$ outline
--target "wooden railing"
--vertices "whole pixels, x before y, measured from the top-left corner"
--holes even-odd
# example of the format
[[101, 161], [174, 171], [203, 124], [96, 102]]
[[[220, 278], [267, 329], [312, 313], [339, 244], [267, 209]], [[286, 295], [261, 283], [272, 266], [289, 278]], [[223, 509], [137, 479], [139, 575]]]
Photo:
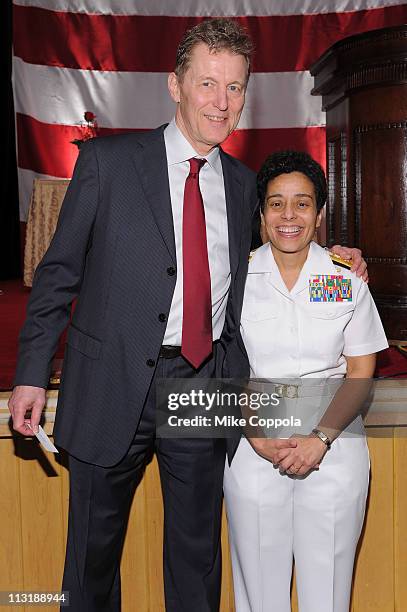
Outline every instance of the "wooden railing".
[[[43, 452], [35, 439], [12, 437], [6, 404], [9, 393], [0, 393], [0, 591], [13, 590], [59, 590], [62, 574], [67, 523], [68, 487], [68, 472], [66, 468], [66, 457]], [[383, 381], [375, 394], [374, 404], [367, 419], [371, 460], [371, 483], [366, 520], [359, 547], [355, 572], [352, 603], [352, 612], [403, 612], [407, 605], [407, 431], [406, 425], [407, 381]], [[152, 460], [134, 498], [121, 565], [122, 576], [123, 612], [164, 612], [162, 568], [162, 534], [163, 512], [160, 483], [156, 461]], [[222, 532], [223, 550], [223, 576], [221, 612], [233, 611], [233, 589], [228, 549], [226, 519], [224, 515]], [[49, 391], [47, 402], [45, 430], [51, 434], [57, 396], [57, 391]], [[293, 589], [293, 611], [297, 610], [294, 584]], [[4, 612], [12, 612], [16, 607], [4, 607]], [[51, 611], [58, 607], [46, 607]]]

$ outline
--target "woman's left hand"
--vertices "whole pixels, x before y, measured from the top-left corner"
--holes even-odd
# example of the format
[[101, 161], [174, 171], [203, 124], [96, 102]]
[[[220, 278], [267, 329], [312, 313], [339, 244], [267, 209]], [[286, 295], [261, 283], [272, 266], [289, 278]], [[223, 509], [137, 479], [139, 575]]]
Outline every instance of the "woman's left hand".
[[294, 438], [297, 442], [297, 447], [290, 449], [285, 449], [280, 451], [277, 456], [277, 461], [281, 471], [293, 475], [305, 475], [312, 469], [318, 468], [321, 461], [327, 450], [327, 446], [316, 436], [311, 434], [308, 436], [295, 436]]

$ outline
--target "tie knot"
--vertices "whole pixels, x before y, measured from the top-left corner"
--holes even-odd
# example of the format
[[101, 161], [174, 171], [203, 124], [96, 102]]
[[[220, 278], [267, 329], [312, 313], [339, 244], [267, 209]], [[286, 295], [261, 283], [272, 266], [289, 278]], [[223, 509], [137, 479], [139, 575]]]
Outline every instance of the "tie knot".
[[190, 167], [190, 176], [194, 177], [198, 175], [200, 170], [206, 162], [207, 160], [205, 159], [197, 158], [193, 158], [189, 159]]

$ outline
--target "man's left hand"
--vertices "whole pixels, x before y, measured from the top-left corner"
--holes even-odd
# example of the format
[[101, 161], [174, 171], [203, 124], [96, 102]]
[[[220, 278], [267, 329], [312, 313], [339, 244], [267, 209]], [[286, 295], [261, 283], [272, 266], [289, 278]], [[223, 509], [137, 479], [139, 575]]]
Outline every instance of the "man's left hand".
[[357, 248], [346, 247], [338, 245], [334, 245], [330, 250], [337, 255], [346, 260], [352, 260], [352, 264], [351, 271], [356, 273], [357, 277], [362, 277], [363, 280], [368, 283], [369, 280], [366, 261], [363, 259], [361, 250]]

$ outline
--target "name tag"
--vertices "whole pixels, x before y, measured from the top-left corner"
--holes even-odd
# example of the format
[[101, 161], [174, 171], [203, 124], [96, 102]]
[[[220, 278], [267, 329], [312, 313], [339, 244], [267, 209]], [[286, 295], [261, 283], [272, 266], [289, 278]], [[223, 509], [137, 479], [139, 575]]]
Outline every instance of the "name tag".
[[309, 281], [309, 288], [310, 302], [345, 302], [352, 301], [352, 284], [350, 278], [345, 278], [340, 275], [311, 275]]

